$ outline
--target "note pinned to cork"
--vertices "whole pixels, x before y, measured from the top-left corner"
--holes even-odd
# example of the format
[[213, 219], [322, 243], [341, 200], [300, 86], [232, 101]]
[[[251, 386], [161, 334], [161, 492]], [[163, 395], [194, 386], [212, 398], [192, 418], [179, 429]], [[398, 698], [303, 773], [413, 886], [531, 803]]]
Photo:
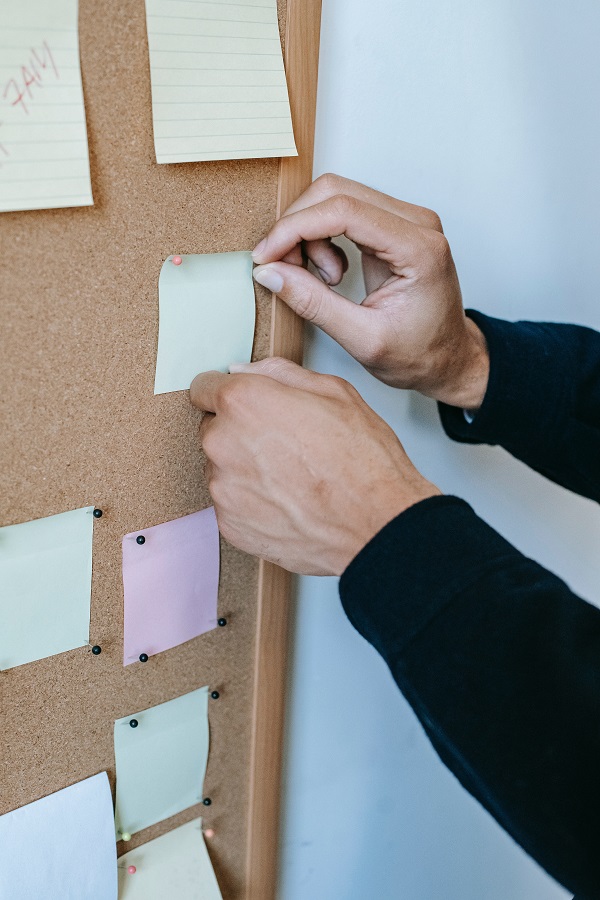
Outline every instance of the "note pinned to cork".
[[155, 151], [158, 164], [196, 161], [291, 156], [297, 156], [279, 32], [276, 0], [239, 0], [225, 3], [194, 0], [145, 0], [150, 58]]
[[77, 0], [22, 0], [18, 3], [0, 0], [0, 212], [93, 205], [90, 176], [86, 124], [79, 55]]

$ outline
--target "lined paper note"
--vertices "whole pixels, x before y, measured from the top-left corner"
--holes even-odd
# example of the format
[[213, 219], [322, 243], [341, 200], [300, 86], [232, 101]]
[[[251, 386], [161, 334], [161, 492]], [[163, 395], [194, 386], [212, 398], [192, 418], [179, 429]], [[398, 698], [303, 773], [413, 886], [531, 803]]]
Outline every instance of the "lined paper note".
[[294, 138], [278, 25], [276, 0], [147, 0], [146, 9], [150, 55], [155, 150], [158, 163], [288, 156], [297, 155]]
[[78, 0], [0, 0], [0, 211], [43, 209], [92, 205], [87, 136], [79, 57], [77, 21], [78, 15]]

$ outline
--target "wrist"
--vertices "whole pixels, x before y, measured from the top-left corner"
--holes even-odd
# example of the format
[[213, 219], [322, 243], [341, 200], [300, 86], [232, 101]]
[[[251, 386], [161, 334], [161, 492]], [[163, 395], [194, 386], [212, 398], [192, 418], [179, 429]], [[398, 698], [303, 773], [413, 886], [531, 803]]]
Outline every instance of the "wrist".
[[454, 353], [448, 365], [448, 377], [436, 393], [435, 399], [448, 405], [475, 412], [479, 409], [485, 396], [489, 377], [489, 354], [485, 337], [479, 328], [471, 319], [465, 318], [465, 331], [458, 351]]

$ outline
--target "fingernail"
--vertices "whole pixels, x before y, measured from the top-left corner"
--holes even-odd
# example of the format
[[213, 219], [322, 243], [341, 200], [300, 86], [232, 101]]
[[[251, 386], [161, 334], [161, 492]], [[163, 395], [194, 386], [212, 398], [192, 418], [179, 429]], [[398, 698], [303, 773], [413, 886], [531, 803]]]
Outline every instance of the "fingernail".
[[331, 283], [331, 279], [327, 272], [321, 268], [317, 267], [317, 270], [321, 278], [326, 284], [330, 284]]
[[232, 374], [246, 372], [250, 369], [250, 364], [231, 364], [229, 367], [229, 373]]
[[259, 242], [259, 243], [252, 252], [252, 257], [255, 258], [263, 252], [266, 247], [267, 239], [265, 238]]
[[263, 266], [254, 269], [253, 276], [256, 281], [274, 293], [280, 292], [284, 284], [283, 278], [279, 272], [269, 266]]

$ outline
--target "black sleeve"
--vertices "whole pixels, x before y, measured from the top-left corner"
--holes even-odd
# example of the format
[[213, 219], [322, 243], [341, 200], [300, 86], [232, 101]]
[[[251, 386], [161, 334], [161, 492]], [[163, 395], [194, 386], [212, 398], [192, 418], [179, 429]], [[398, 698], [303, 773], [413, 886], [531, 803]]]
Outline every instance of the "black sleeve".
[[548, 478], [575, 492], [600, 501], [600, 334], [588, 328], [572, 325], [525, 322], [510, 323], [470, 310], [466, 313], [481, 329], [487, 341], [490, 357], [490, 378], [484, 401], [471, 424], [466, 423], [462, 410], [439, 403], [441, 421], [448, 436], [460, 442], [497, 444]]
[[600, 611], [574, 595], [562, 581], [520, 553], [476, 515], [463, 500], [448, 496], [426, 499], [405, 511], [388, 525], [357, 555], [340, 579], [340, 596], [351, 623], [381, 653], [444, 763], [523, 848], [564, 886], [587, 897], [600, 897]]

